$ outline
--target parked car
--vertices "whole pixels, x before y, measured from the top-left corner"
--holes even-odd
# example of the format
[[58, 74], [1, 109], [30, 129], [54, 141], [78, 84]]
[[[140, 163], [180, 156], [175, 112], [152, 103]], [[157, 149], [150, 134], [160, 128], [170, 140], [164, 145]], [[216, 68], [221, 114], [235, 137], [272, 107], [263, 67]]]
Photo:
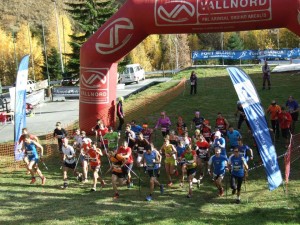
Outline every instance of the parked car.
[[138, 64], [130, 64], [125, 66], [125, 69], [121, 75], [120, 73], [120, 83], [130, 83], [134, 82], [139, 83], [140, 80], [145, 80], [145, 72], [143, 68]]

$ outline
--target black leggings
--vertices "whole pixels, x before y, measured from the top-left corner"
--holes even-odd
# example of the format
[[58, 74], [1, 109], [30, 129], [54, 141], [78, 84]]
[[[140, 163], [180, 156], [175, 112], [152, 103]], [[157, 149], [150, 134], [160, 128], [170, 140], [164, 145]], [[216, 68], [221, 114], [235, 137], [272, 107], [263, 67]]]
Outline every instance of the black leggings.
[[231, 176], [231, 188], [233, 189], [237, 189], [238, 192], [240, 192], [242, 183], [243, 181], [243, 177], [239, 177], [232, 175]]

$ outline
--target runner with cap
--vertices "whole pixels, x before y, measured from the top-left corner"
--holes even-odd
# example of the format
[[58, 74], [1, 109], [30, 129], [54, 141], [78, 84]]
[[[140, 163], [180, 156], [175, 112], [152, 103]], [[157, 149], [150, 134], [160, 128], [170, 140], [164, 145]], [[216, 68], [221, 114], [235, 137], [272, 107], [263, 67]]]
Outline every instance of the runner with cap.
[[144, 138], [150, 143], [152, 142], [152, 139], [153, 129], [151, 129], [148, 127], [148, 123], [144, 122], [142, 126], [143, 130], [142, 128], [141, 134], [142, 133]]
[[213, 147], [215, 148], [218, 147], [221, 149], [221, 155], [224, 155], [222, 156], [227, 157], [226, 147], [226, 143], [225, 139], [222, 136], [220, 131], [216, 131], [214, 135]]

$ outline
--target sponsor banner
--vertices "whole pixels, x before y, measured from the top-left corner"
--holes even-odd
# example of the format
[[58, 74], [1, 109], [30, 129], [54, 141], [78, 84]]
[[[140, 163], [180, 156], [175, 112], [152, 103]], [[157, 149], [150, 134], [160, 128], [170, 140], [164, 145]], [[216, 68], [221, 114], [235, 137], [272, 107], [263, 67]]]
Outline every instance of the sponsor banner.
[[263, 21], [268, 21], [272, 20], [272, 9], [271, 0], [206, 0], [199, 0], [195, 1], [181, 0], [156, 0], [154, 8], [155, 14], [155, 20], [156, 26], [163, 26], [196, 25], [209, 25], [214, 24], [218, 25], [227, 24], [233, 24], [246, 22]]
[[22, 133], [22, 129], [27, 126], [26, 125], [26, 89], [28, 77], [28, 75], [29, 55], [25, 55], [22, 59], [20, 63], [19, 68], [17, 75], [15, 91], [15, 98], [14, 100], [15, 104], [14, 119], [15, 123], [14, 130], [14, 134], [15, 148], [14, 146], [15, 160], [19, 161], [23, 159], [23, 153], [19, 152], [20, 146], [18, 146], [18, 141]]
[[217, 51], [193, 51], [192, 54], [192, 60], [197, 60], [218, 59], [231, 59], [236, 60], [240, 59], [245, 60], [264, 59], [266, 58], [270, 59], [279, 58], [283, 59], [284, 58], [295, 58], [300, 57], [300, 48], [297, 48], [293, 49], [271, 50], [235, 50], [229, 51], [231, 50]]
[[55, 96], [73, 97], [79, 98], [80, 92], [80, 88], [77, 86], [66, 86], [62, 87], [54, 87], [52, 91], [52, 95]]
[[109, 68], [81, 68], [81, 76], [80, 97], [80, 102], [90, 104], [107, 104], [109, 101]]
[[227, 70], [229, 74], [231, 79], [240, 101], [242, 105], [250, 125], [253, 136], [255, 140], [261, 156], [266, 172], [270, 190], [276, 189], [282, 182], [282, 176], [278, 165], [276, 152], [272, 140], [263, 109], [255, 88], [247, 74], [242, 70], [236, 67], [228, 67]]
[[46, 89], [48, 86], [48, 80], [44, 80], [42, 81], [36, 82], [35, 86], [35, 90]]

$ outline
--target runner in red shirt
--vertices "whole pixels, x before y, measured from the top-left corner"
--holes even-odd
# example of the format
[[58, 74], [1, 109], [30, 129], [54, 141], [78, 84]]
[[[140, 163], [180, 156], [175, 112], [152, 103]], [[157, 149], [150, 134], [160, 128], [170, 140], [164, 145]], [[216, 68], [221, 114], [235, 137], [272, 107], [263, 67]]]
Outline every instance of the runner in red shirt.
[[197, 165], [199, 169], [200, 173], [199, 179], [198, 182], [198, 186], [200, 185], [200, 181], [203, 179], [204, 175], [204, 171], [206, 170], [208, 161], [210, 157], [210, 150], [209, 152], [210, 145], [206, 140], [202, 134], [199, 139], [196, 143], [197, 162]]
[[206, 120], [203, 121], [203, 125], [201, 131], [201, 132], [205, 139], [208, 143], [211, 143], [211, 134], [212, 136], [211, 127], [209, 123], [209, 120], [204, 119]]
[[91, 129], [93, 130], [91, 131], [95, 132], [96, 139], [99, 144], [99, 145], [102, 150], [104, 148], [104, 144], [105, 144], [107, 148], [108, 142], [108, 141], [103, 139], [103, 137], [107, 132], [108, 134], [108, 129], [105, 125], [103, 121], [104, 120], [98, 119], [97, 121], [97, 125]]
[[91, 148], [90, 148], [87, 150], [86, 155], [89, 157], [90, 167], [93, 172], [93, 186], [91, 190], [92, 191], [96, 191], [97, 180], [99, 179], [101, 183], [102, 187], [104, 187], [105, 183], [99, 174], [99, 172], [101, 165], [101, 161], [100, 157], [103, 156], [101, 149], [97, 148], [94, 142], [91, 143]]
[[121, 154], [126, 160], [125, 164], [122, 166], [122, 170], [125, 175], [125, 177], [127, 180], [127, 182], [128, 188], [133, 187], [133, 183], [131, 180], [131, 175], [130, 173], [132, 169], [133, 165], [133, 160], [132, 151], [130, 147], [128, 147], [128, 145], [127, 141], [124, 141], [122, 145], [119, 148], [117, 152], [117, 154]]
[[288, 147], [289, 143], [289, 137], [288, 139], [290, 132], [290, 127], [292, 122], [292, 118], [290, 113], [286, 111], [285, 107], [282, 106], [281, 109], [281, 114], [280, 112], [278, 116], [279, 122], [279, 124], [281, 129], [282, 137], [285, 139], [286, 143], [286, 148]]
[[214, 127], [217, 127], [224, 137], [225, 135], [226, 137], [226, 133], [229, 126], [229, 122], [223, 117], [221, 112], [218, 112], [216, 122], [216, 126]]

